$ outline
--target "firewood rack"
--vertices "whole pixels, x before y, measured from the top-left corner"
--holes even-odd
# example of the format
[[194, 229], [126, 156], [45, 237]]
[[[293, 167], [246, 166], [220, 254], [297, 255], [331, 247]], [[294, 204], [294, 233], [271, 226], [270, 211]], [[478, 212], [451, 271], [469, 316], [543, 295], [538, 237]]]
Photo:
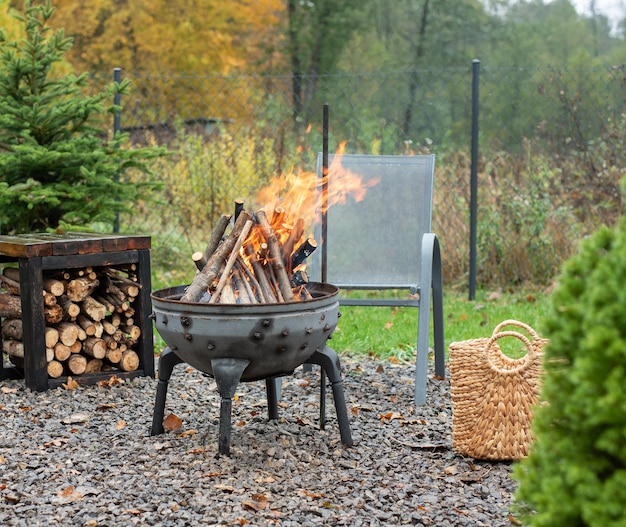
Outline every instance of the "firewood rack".
[[136, 350], [139, 356], [139, 368], [131, 372], [118, 371], [84, 374], [73, 378], [80, 384], [93, 384], [110, 377], [114, 374], [120, 378], [131, 378], [139, 376], [155, 377], [151, 312], [150, 236], [143, 236], [72, 232], [63, 234], [43, 233], [28, 234], [17, 236], [0, 236], [0, 265], [18, 262], [21, 289], [20, 296], [24, 334], [24, 367], [22, 373], [13, 368], [0, 367], [0, 380], [23, 377], [27, 388], [39, 392], [60, 386], [67, 381], [67, 377], [48, 378], [44, 336], [45, 332], [44, 303], [42, 295], [43, 287], [43, 272], [49, 270], [63, 270], [90, 266], [98, 267], [135, 264], [141, 289], [136, 301], [135, 316], [141, 331]]

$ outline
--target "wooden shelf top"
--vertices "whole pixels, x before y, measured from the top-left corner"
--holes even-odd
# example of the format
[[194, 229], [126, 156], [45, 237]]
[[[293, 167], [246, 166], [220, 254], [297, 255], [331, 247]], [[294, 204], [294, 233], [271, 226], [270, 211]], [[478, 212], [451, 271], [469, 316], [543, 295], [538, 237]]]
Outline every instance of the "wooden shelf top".
[[4, 235], [0, 236], [0, 255], [22, 258], [100, 253], [144, 249], [149, 249], [151, 245], [151, 236], [139, 235], [127, 235], [92, 233], [76, 232], [68, 232], [63, 234], [45, 233], [32, 233], [13, 236]]

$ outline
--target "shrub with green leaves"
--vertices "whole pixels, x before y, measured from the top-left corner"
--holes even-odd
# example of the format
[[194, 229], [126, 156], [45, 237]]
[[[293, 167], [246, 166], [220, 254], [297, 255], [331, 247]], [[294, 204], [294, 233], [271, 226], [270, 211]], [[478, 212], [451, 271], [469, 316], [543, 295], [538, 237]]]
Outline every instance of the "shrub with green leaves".
[[515, 475], [520, 484], [515, 498], [525, 519], [524, 524], [536, 527], [576, 526], [605, 527], [626, 524], [626, 373], [626, 219], [622, 219], [615, 229], [603, 227], [583, 243], [579, 252], [566, 263], [552, 301], [552, 311], [545, 323], [544, 333], [550, 340], [545, 352], [545, 376], [542, 398], [546, 403], [538, 408], [533, 423], [535, 439], [528, 457], [516, 466]]
[[148, 173], [146, 161], [163, 153], [161, 149], [150, 148], [132, 149], [122, 148], [126, 137], [121, 134], [108, 143], [102, 125], [102, 114], [115, 111], [114, 105], [105, 106], [105, 100], [113, 101], [114, 92], [128, 92], [128, 82], [113, 83], [100, 93], [87, 95], [88, 75], [62, 75], [58, 67], [63, 61], [63, 56], [72, 47], [72, 39], [64, 36], [63, 30], [53, 32], [48, 23], [55, 10], [49, 1], [44, 3], [25, 2], [24, 15], [13, 13], [23, 26], [24, 37], [10, 40], [0, 31], [0, 232], [6, 234], [53, 229], [62, 224], [83, 225], [96, 221], [113, 221], [116, 212], [124, 210], [152, 185], [148, 183], [137, 185], [124, 181], [123, 175], [132, 168]]

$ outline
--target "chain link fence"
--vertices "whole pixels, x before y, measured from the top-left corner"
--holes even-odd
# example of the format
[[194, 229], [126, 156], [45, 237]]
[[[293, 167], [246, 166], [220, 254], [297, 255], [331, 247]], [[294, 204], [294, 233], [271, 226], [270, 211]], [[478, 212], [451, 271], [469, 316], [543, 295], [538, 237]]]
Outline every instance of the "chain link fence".
[[[189, 177], [189, 158], [180, 173], [164, 178], [165, 187], [159, 203], [139, 206], [137, 214], [120, 218], [122, 231], [147, 232], [154, 236], [154, 257], [167, 267], [201, 247], [223, 207], [247, 191], [236, 183], [252, 186], [265, 184], [271, 177], [297, 165], [306, 170], [315, 170], [315, 156], [322, 146], [322, 105], [329, 103], [331, 150], [345, 140], [347, 152], [389, 154], [432, 152], [438, 154], [433, 229], [442, 240], [446, 280], [461, 279], [468, 271], [470, 148], [472, 137], [472, 66], [468, 67], [325, 75], [295, 79], [285, 75], [191, 76], [123, 73], [132, 83], [132, 94], [122, 99], [121, 125], [135, 143], [168, 145], [179, 159], [181, 139], [200, 141], [192, 157], [205, 157], [193, 182], [193, 196], [211, 196], [211, 213], [192, 225], [175, 202], [174, 182]], [[549, 281], [580, 240], [600, 223], [613, 223], [623, 211], [619, 182], [624, 173], [624, 136], [626, 108], [626, 65], [614, 67], [577, 69], [481, 67], [479, 90], [479, 282]], [[158, 168], [158, 178], [172, 168]], [[225, 189], [218, 198], [217, 189]]]

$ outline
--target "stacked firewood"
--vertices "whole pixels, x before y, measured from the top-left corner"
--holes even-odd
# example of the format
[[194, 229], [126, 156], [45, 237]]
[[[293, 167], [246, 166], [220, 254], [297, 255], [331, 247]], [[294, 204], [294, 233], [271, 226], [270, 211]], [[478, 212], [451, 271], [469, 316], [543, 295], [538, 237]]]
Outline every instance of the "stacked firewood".
[[312, 298], [306, 287], [308, 280], [304, 267], [305, 260], [317, 247], [315, 240], [304, 236], [304, 221], [300, 218], [292, 224], [282, 208], [276, 208], [269, 219], [264, 209], [250, 215], [238, 202], [235, 208], [235, 220], [229, 233], [224, 234], [231, 223], [232, 215], [223, 215], [215, 229], [204, 251], [195, 253], [192, 257], [199, 271], [182, 297], [181, 301], [232, 304], [250, 304], [288, 302], [306, 300]]
[[[135, 349], [141, 333], [139, 326], [135, 324], [133, 303], [138, 295], [141, 287], [137, 280], [136, 266], [131, 265], [123, 268], [103, 267], [94, 268], [90, 267], [66, 271], [44, 271], [43, 282], [46, 357], [49, 377], [56, 378], [64, 375], [77, 375], [115, 370], [134, 371], [139, 367], [139, 357]], [[2, 350], [16, 366], [23, 367], [24, 354], [23, 333], [29, 329], [23, 326], [20, 293], [19, 269], [5, 266], [0, 277], [0, 315], [2, 319]]]

